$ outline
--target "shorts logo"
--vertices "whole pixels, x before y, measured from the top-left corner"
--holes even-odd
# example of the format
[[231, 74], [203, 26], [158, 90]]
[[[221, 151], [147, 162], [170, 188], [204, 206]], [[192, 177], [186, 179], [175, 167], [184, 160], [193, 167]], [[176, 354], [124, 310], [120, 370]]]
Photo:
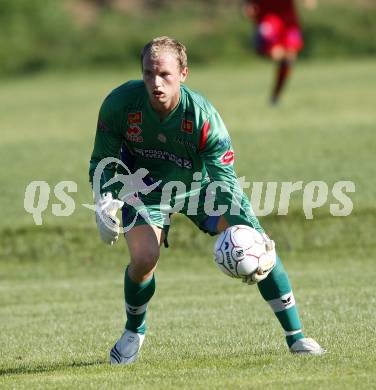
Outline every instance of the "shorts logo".
[[220, 157], [220, 160], [222, 164], [227, 165], [233, 164], [235, 158], [233, 149], [226, 152]]
[[131, 126], [127, 128], [126, 139], [133, 142], [143, 142], [143, 137], [141, 136], [140, 135], [142, 131], [138, 126]]
[[128, 113], [128, 124], [133, 125], [141, 124], [142, 122], [142, 112], [140, 111], [136, 111], [138, 112], [134, 112]]
[[182, 122], [181, 126], [181, 130], [186, 133], [191, 134], [193, 133], [193, 121], [188, 121], [190, 120], [183, 119]]

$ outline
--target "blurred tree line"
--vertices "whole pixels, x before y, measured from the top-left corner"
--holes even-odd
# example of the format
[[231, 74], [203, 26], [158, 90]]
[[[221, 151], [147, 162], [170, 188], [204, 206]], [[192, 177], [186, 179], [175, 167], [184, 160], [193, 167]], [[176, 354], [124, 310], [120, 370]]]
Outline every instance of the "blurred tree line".
[[[253, 53], [250, 44], [251, 24], [241, 13], [241, 0], [72, 0], [0, 0], [0, 75], [16, 74], [51, 68], [74, 68], [92, 66], [121, 66], [137, 64], [140, 48], [154, 36], [169, 35], [183, 41], [189, 49], [190, 61], [198, 63], [247, 61]], [[307, 58], [323, 57], [328, 58], [339, 57], [370, 56], [376, 54], [376, 5], [374, 0], [321, 0], [316, 10], [308, 12], [301, 9], [301, 17], [306, 43], [303, 56]]]

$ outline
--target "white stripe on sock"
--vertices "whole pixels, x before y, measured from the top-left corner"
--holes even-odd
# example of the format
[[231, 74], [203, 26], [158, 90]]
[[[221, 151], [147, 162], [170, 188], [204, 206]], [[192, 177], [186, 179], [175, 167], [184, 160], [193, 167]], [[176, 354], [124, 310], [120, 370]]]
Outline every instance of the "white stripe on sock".
[[130, 314], [136, 315], [143, 314], [147, 309], [148, 303], [143, 304], [145, 305], [138, 306], [134, 306], [130, 305], [127, 303], [125, 303], [125, 307], [126, 311]]
[[290, 308], [295, 305], [295, 299], [293, 294], [291, 290], [289, 293], [285, 294], [279, 298], [268, 301], [269, 304], [274, 312], [279, 312]]
[[287, 336], [291, 336], [296, 334], [301, 333], [301, 329], [297, 330], [291, 331], [285, 331], [285, 335]]

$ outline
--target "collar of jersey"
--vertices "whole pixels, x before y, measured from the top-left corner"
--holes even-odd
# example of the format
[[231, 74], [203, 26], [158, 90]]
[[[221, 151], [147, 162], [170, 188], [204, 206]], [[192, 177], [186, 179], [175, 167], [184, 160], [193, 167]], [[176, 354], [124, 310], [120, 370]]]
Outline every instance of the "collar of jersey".
[[152, 108], [149, 97], [147, 101], [146, 107], [151, 116], [157, 123], [161, 125], [166, 123], [167, 122], [174, 116], [181, 106], [182, 102], [182, 90], [180, 87], [180, 95], [178, 104], [175, 107], [161, 122], [157, 112]]

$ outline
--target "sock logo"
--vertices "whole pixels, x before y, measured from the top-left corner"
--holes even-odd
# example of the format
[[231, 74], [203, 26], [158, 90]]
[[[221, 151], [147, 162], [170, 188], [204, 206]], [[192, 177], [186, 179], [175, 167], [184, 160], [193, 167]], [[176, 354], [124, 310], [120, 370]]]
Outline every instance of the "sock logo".
[[143, 304], [145, 305], [137, 306], [132, 306], [127, 303], [125, 304], [126, 312], [127, 312], [132, 315], [136, 315], [143, 314], [147, 309], [148, 303]]
[[285, 294], [278, 298], [270, 300], [268, 302], [274, 312], [280, 312], [288, 309], [294, 306], [295, 304], [295, 299], [293, 293], [290, 291], [289, 293]]

